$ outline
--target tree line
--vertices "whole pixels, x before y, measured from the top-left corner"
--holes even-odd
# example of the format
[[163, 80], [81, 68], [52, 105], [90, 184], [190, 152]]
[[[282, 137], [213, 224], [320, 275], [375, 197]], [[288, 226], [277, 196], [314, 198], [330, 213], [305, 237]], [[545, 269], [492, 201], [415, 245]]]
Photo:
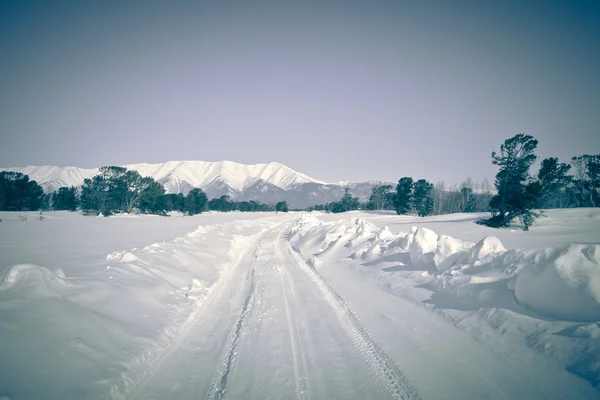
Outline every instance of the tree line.
[[190, 215], [198, 214], [208, 210], [223, 211], [275, 211], [288, 212], [288, 205], [284, 200], [273, 206], [254, 201], [233, 201], [226, 195], [208, 201], [207, 195], [199, 188], [194, 188], [185, 196], [181, 194], [166, 194], [164, 186], [150, 177], [143, 177], [136, 171], [116, 166], [101, 167], [99, 173], [91, 178], [86, 178], [80, 190], [74, 187], [62, 187], [50, 194], [44, 194], [41, 186], [22, 173], [6, 171], [0, 172], [0, 210], [13, 211], [60, 210], [75, 211], [80, 208], [86, 215], [102, 215], [106, 216], [122, 212], [136, 212], [163, 215], [170, 211], [177, 211]]
[[[600, 155], [583, 155], [572, 157], [569, 163], [560, 162], [558, 158], [552, 157], [542, 160], [538, 172], [531, 174], [531, 167], [537, 159], [535, 153], [538, 141], [531, 136], [521, 133], [503, 142], [499, 153], [491, 152], [492, 163], [499, 168], [494, 182], [495, 192], [486, 180], [479, 184], [467, 179], [458, 187], [446, 188], [443, 182], [433, 184], [425, 179], [415, 180], [411, 177], [402, 177], [395, 187], [389, 184], [374, 185], [368, 201], [362, 202], [347, 189], [339, 201], [310, 207], [306, 210], [320, 210], [337, 213], [359, 209], [374, 210], [393, 210], [400, 214], [413, 214], [422, 216], [462, 212], [491, 212], [492, 217], [478, 222], [493, 227], [504, 227], [518, 219], [526, 230], [541, 213], [537, 210], [551, 208], [594, 207], [600, 204]], [[85, 180], [80, 190], [73, 187], [62, 187], [50, 194], [45, 194], [39, 184], [22, 173], [7, 171], [0, 172], [0, 209], [5, 211], [64, 210], [74, 211], [80, 208], [85, 214], [108, 215], [118, 212], [139, 212], [165, 215], [168, 211], [178, 211], [192, 215], [208, 210], [225, 211], [289, 211], [285, 200], [273, 206], [253, 201], [233, 201], [226, 195], [209, 200], [201, 189], [193, 189], [185, 196], [181, 194], [166, 194], [163, 186], [150, 177], [142, 177], [138, 172], [121, 167], [108, 166], [100, 168], [99, 174]]]
[[410, 177], [402, 177], [395, 188], [389, 184], [374, 185], [367, 201], [362, 202], [356, 197], [352, 197], [348, 188], [340, 201], [309, 207], [308, 210], [318, 210], [336, 213], [360, 209], [365, 210], [392, 210], [400, 214], [412, 214], [423, 216], [465, 212], [477, 212], [490, 211], [489, 202], [492, 197], [491, 186], [486, 181], [481, 185], [475, 184], [469, 178], [461, 184], [459, 189], [455, 188], [446, 189], [444, 183], [440, 182], [435, 185], [424, 179], [414, 180]]
[[[541, 161], [540, 168], [536, 175], [529, 174], [531, 167], [538, 157], [534, 154], [539, 142], [531, 136], [521, 133], [507, 140], [501, 145], [499, 153], [492, 152], [492, 163], [499, 167], [495, 181], [496, 193], [490, 201], [491, 218], [479, 220], [479, 223], [493, 227], [505, 227], [515, 220], [519, 220], [527, 231], [535, 219], [541, 215], [540, 208], [597, 207], [600, 201], [600, 155], [584, 155], [571, 158], [570, 164], [562, 163], [556, 158], [547, 158]], [[574, 175], [568, 174], [572, 168]]]
[[434, 185], [424, 179], [414, 180], [410, 177], [401, 178], [394, 189], [390, 184], [377, 185], [373, 187], [368, 201], [363, 203], [349, 193], [348, 189], [340, 201], [310, 207], [309, 210], [321, 210], [334, 213], [360, 209], [373, 210], [394, 210], [399, 214], [414, 214], [422, 216], [462, 212], [492, 212], [491, 218], [481, 219], [478, 223], [493, 227], [505, 227], [515, 220], [519, 220], [526, 231], [541, 213], [535, 210], [556, 208], [595, 207], [600, 204], [600, 155], [584, 155], [572, 157], [569, 163], [562, 163], [555, 157], [543, 159], [536, 174], [530, 174], [531, 165], [538, 159], [535, 153], [538, 141], [531, 136], [520, 133], [507, 140], [501, 145], [499, 153], [492, 152], [492, 163], [500, 168], [494, 181], [495, 193], [486, 179], [479, 185], [468, 179], [457, 188], [446, 189], [442, 181]]

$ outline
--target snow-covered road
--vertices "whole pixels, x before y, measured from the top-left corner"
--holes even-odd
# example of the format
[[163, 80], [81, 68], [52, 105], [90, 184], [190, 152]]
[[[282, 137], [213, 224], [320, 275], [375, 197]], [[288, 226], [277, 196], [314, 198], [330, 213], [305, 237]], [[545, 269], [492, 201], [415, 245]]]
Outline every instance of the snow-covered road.
[[[195, 323], [173, 347], [167, 356], [157, 362], [126, 397], [137, 399], [333, 399], [443, 399], [548, 399], [593, 398], [594, 393], [588, 385], [524, 347], [522, 359], [503, 359], [437, 313], [382, 290], [373, 282], [362, 279], [350, 270], [321, 275], [286, 238], [292, 225], [287, 222], [274, 224], [256, 234], [239, 248], [234, 262], [207, 301]], [[536, 365], [544, 371], [532, 371], [532, 365]]]
[[131, 390], [127, 397], [138, 399], [164, 399], [168, 398], [189, 399], [226, 399], [311, 398], [368, 399], [381, 398], [414, 399], [419, 398], [415, 390], [397, 366], [370, 337], [348, 306], [322, 279], [319, 274], [301, 260], [285, 239], [289, 223], [282, 223], [269, 228], [257, 234], [240, 248], [235, 261], [206, 302], [201, 315], [166, 357], [162, 358]]
[[[479, 282], [493, 282], [484, 296], [474, 292], [484, 308], [459, 314], [444, 311], [444, 304], [426, 304], [434, 292], [418, 287], [440, 280], [451, 285], [471, 282], [458, 268], [450, 275], [425, 273], [426, 268], [415, 263], [409, 234], [393, 234], [361, 218], [346, 216], [328, 223], [326, 215], [287, 214], [260, 214], [243, 220], [215, 215], [203, 217], [212, 223], [170, 241], [110, 253], [104, 262], [81, 259], [82, 268], [72, 267], [67, 274], [36, 265], [16, 265], [0, 279], [0, 399], [70, 398], [127, 400], [202, 399], [595, 399], [600, 391], [592, 385], [598, 340], [595, 324], [547, 319], [520, 307], [503, 281], [486, 269]], [[70, 230], [59, 214], [44, 229]], [[581, 355], [580, 372], [566, 369], [565, 364], [577, 359]], [[510, 253], [513, 265], [520, 264], [520, 253]], [[472, 296], [470, 285], [459, 296]]]

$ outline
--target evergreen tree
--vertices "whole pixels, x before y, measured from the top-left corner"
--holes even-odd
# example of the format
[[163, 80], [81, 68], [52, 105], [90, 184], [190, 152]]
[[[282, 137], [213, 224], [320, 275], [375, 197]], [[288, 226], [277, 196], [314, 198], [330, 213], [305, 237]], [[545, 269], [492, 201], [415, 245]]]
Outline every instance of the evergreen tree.
[[431, 214], [433, 210], [433, 199], [432, 195], [433, 189], [433, 185], [424, 179], [420, 179], [414, 183], [414, 190], [413, 199], [414, 207], [418, 215], [422, 217]]
[[51, 203], [52, 195], [50, 194], [42, 194], [40, 201], [40, 210], [46, 211], [50, 211], [51, 209]]
[[413, 197], [413, 179], [409, 177], [402, 177], [399, 181], [396, 187], [395, 205], [395, 209], [398, 215], [405, 214], [409, 213], [412, 209]]
[[198, 188], [193, 188], [188, 194], [185, 198], [185, 211], [190, 215], [194, 215], [202, 213], [206, 208], [208, 202], [206, 194], [202, 190]]
[[532, 210], [538, 207], [540, 188], [539, 182], [528, 182], [530, 166], [537, 158], [534, 152], [537, 146], [538, 141], [531, 136], [520, 133], [505, 141], [501, 146], [500, 154], [492, 153], [493, 164], [500, 167], [499, 171], [496, 176], [495, 185], [498, 193], [490, 200], [490, 207], [492, 211], [492, 218], [479, 222], [494, 227], [506, 227], [514, 218], [520, 218], [526, 231], [538, 215]]
[[39, 210], [44, 199], [43, 189], [38, 185], [36, 181], [30, 181], [28, 176], [19, 172], [3, 171], [0, 174], [0, 210], [11, 211], [34, 211]]
[[568, 173], [571, 167], [570, 165], [558, 162], [558, 158], [547, 158], [542, 160], [540, 169], [538, 173], [538, 178], [540, 185], [540, 204], [544, 207], [552, 206], [557, 207], [560, 203], [559, 202], [565, 190], [572, 180], [572, 177]]
[[55, 191], [52, 195], [52, 208], [55, 210], [62, 210], [75, 211], [78, 205], [77, 190], [75, 187], [62, 187]]
[[329, 203], [326, 205], [326, 209], [331, 212], [336, 213], [340, 213], [344, 212], [358, 209], [360, 205], [360, 202], [358, 198], [351, 195], [348, 188], [346, 188], [345, 193], [340, 201], [336, 202]]
[[281, 212], [288, 212], [288, 205], [286, 201], [281, 201], [276, 204], [276, 211]]
[[182, 193], [176, 194], [166, 194], [162, 196], [164, 197], [165, 209], [167, 211], [176, 211], [185, 212], [185, 197]]
[[345, 191], [344, 195], [341, 200], [341, 205], [345, 212], [346, 211], [357, 210], [359, 207], [360, 203], [358, 198], [351, 195], [348, 188], [346, 188]]
[[[140, 199], [145, 192], [145, 207], [159, 207], [160, 200], [149, 200], [150, 193], [156, 194], [160, 193], [156, 182], [151, 177], [142, 177], [137, 171], [129, 170], [125, 168], [116, 166], [101, 167], [99, 174], [91, 178], [85, 179], [82, 188], [82, 192], [80, 201], [82, 209], [91, 211], [100, 212], [104, 215], [109, 215], [115, 212], [131, 212], [140, 207]], [[147, 192], [152, 187], [152, 191]], [[163, 191], [160, 196], [165, 192]]]
[[85, 211], [94, 211], [97, 213], [106, 213], [109, 207], [108, 196], [108, 181], [101, 174], [85, 179], [81, 189], [80, 204], [81, 208]]
[[153, 180], [149, 184], [141, 193], [139, 197], [139, 207], [140, 211], [147, 213], [151, 213], [165, 215], [167, 208], [167, 204], [166, 199], [164, 195], [165, 191], [164, 187], [159, 183]]
[[228, 195], [224, 195], [219, 198], [214, 198], [208, 201], [208, 208], [211, 210], [225, 212], [231, 211], [235, 210], [236, 206], [233, 202], [230, 202]]

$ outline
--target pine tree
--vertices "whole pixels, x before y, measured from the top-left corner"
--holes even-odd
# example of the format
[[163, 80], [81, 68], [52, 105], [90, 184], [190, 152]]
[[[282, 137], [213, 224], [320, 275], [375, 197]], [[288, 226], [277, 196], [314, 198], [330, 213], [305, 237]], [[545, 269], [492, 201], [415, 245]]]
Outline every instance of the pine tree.
[[529, 226], [538, 215], [532, 210], [538, 206], [540, 189], [540, 182], [528, 181], [530, 166], [537, 158], [534, 152], [539, 142], [532, 137], [521, 133], [505, 141], [501, 146], [500, 154], [492, 153], [492, 162], [500, 167], [495, 183], [497, 194], [490, 200], [490, 207], [492, 211], [492, 218], [480, 222], [489, 226], [498, 227], [507, 226], [515, 218], [519, 218], [524, 226], [524, 230], [528, 230]]
[[141, 193], [139, 197], [139, 208], [142, 212], [147, 213], [151, 213], [165, 215], [167, 207], [166, 199], [164, 195], [165, 191], [164, 187], [159, 183], [153, 180], [149, 184]]
[[422, 217], [428, 215], [432, 212], [433, 208], [433, 196], [432, 198], [433, 185], [423, 178], [414, 183], [414, 190], [413, 199], [414, 207], [418, 215]]
[[566, 188], [572, 182], [572, 177], [568, 173], [571, 167], [570, 165], [558, 162], [558, 158], [546, 158], [541, 162], [541, 166], [537, 176], [540, 183], [540, 188], [541, 192], [540, 199], [540, 204], [543, 206], [558, 206], [558, 202]]
[[52, 195], [52, 208], [55, 210], [60, 210], [75, 211], [78, 205], [77, 190], [75, 187], [62, 187], [55, 191]]
[[281, 212], [288, 212], [288, 205], [286, 201], [281, 201], [276, 204], [276, 211]]
[[29, 176], [18, 172], [6, 171], [0, 172], [0, 210], [13, 211], [34, 211], [39, 210], [44, 200], [43, 188], [34, 181], [29, 180]]
[[399, 181], [396, 187], [395, 205], [394, 203], [397, 214], [406, 214], [410, 212], [412, 208], [413, 198], [413, 179], [409, 177], [402, 177]]
[[206, 208], [208, 202], [206, 194], [202, 190], [198, 188], [193, 188], [188, 194], [185, 198], [185, 210], [189, 215], [193, 215], [202, 213]]

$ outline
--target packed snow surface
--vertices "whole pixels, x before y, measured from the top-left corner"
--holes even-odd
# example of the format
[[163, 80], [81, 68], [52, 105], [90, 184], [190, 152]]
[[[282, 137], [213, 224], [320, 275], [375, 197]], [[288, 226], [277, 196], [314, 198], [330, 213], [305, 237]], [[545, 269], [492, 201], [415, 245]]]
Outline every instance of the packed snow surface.
[[315, 213], [209, 213], [194, 217], [163, 217], [124, 215], [107, 218], [86, 217], [68, 212], [47, 213], [42, 221], [33, 213], [0, 213], [0, 399], [244, 399], [248, 398], [359, 399], [597, 399], [600, 395], [600, 295], [598, 210], [551, 210], [528, 232], [489, 229], [472, 223], [477, 216], [464, 214], [423, 218], [356, 212], [334, 215]]

